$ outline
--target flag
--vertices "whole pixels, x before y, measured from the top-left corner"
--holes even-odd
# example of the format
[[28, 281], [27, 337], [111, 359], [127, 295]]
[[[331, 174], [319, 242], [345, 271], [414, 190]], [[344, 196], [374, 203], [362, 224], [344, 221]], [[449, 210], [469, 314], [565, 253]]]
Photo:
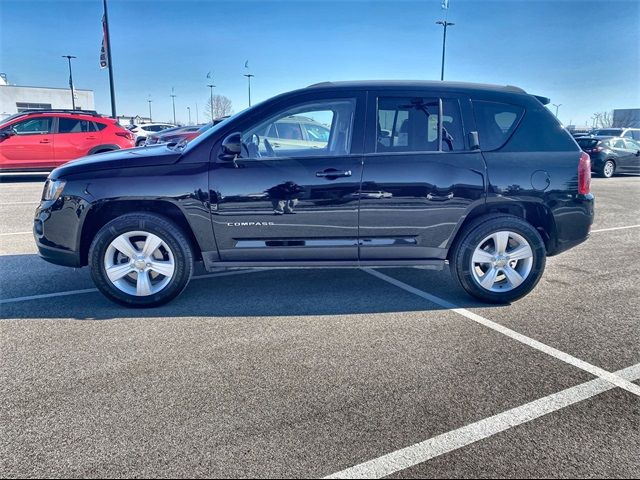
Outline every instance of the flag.
[[249, 69], [247, 68], [249, 68], [248, 63], [248, 59], [245, 63], [245, 68]]
[[448, 9], [449, 5], [449, 0], [442, 0], [441, 7], [444, 10]]
[[100, 68], [103, 69], [108, 67], [107, 47], [106, 45], [107, 33], [107, 29], [106, 24], [105, 17], [104, 14], [102, 18], [103, 32], [103, 37], [101, 49], [100, 54]]

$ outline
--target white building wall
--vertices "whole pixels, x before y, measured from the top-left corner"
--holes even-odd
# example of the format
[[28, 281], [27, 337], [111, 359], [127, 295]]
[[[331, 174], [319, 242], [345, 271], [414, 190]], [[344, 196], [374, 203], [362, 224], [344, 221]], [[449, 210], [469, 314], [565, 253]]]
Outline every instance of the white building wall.
[[[70, 89], [39, 87], [18, 86], [10, 85], [0, 85], [0, 119], [19, 112], [16, 103], [28, 103], [51, 104], [51, 108], [58, 109], [72, 109]], [[81, 90], [75, 89], [75, 100], [76, 108], [80, 108], [87, 110], [95, 110], [94, 96], [94, 92], [90, 90]]]

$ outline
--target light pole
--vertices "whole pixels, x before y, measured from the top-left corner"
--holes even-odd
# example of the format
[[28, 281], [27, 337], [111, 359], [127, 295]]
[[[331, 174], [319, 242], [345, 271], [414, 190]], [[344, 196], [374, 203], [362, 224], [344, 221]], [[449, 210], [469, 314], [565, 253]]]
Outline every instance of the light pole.
[[251, 107], [251, 78], [255, 76], [252, 74], [244, 74], [244, 76], [248, 78], [248, 93], [249, 107]]
[[441, 81], [445, 80], [444, 79], [445, 54], [446, 48], [446, 39], [447, 27], [455, 25], [453, 22], [449, 22], [445, 20], [443, 21], [438, 21], [435, 23], [443, 26], [443, 43], [442, 56], [441, 77]]
[[152, 101], [150, 97], [150, 95], [147, 101], [149, 108], [149, 119], [151, 123], [152, 121], [152, 114], [151, 105]]
[[210, 84], [206, 85], [210, 88], [210, 109], [211, 119], [212, 123], [214, 119], [213, 108], [213, 88], [216, 86], [212, 84]]
[[171, 93], [170, 97], [172, 98], [173, 110], [173, 123], [176, 124], [175, 104], [175, 99], [176, 95], [174, 93], [173, 94], [174, 90], [172, 86], [172, 93]]
[[72, 105], [72, 109], [75, 110], [74, 88], [73, 83], [72, 73], [71, 62], [72, 57], [73, 59], [77, 58], [77, 57], [69, 55], [63, 55], [62, 58], [67, 58], [68, 60], [69, 72], [69, 84], [71, 92]]
[[188, 124], [191, 125], [191, 115], [190, 108], [191, 107], [187, 106], [188, 114]]
[[556, 107], [555, 115], [557, 119], [558, 117], [558, 111], [560, 106], [562, 106], [562, 104], [551, 104]]
[[196, 124], [199, 124], [198, 111], [198, 105], [196, 101], [195, 105], [196, 113]]

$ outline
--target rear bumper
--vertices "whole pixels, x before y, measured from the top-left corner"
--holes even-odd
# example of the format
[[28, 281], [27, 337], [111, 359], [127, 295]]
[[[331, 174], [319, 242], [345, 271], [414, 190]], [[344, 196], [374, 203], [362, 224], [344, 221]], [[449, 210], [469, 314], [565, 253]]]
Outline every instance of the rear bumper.
[[556, 241], [554, 246], [547, 252], [549, 256], [556, 255], [584, 242], [588, 239], [595, 216], [595, 196], [590, 193], [586, 195], [576, 195], [575, 199], [571, 202], [571, 206], [560, 210], [564, 210], [554, 212], [554, 216], [556, 227]]

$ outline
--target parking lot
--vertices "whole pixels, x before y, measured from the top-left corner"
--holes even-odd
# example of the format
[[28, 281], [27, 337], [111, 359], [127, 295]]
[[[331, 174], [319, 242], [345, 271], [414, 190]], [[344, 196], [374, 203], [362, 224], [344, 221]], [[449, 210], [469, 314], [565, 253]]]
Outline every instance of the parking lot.
[[0, 473], [1, 477], [324, 477], [329, 475], [375, 477], [636, 477], [640, 471], [640, 273], [640, 177], [593, 178], [592, 189], [596, 196], [596, 219], [589, 242], [549, 260], [542, 281], [530, 295], [510, 306], [489, 306], [475, 302], [454, 285], [449, 273], [415, 269], [347, 269], [240, 270], [200, 275], [168, 306], [147, 310], [129, 310], [111, 303], [95, 290], [87, 269], [74, 270], [49, 264], [38, 258], [31, 233], [32, 216], [42, 189], [42, 177], [2, 178], [0, 193], [3, 230], [0, 234]]

